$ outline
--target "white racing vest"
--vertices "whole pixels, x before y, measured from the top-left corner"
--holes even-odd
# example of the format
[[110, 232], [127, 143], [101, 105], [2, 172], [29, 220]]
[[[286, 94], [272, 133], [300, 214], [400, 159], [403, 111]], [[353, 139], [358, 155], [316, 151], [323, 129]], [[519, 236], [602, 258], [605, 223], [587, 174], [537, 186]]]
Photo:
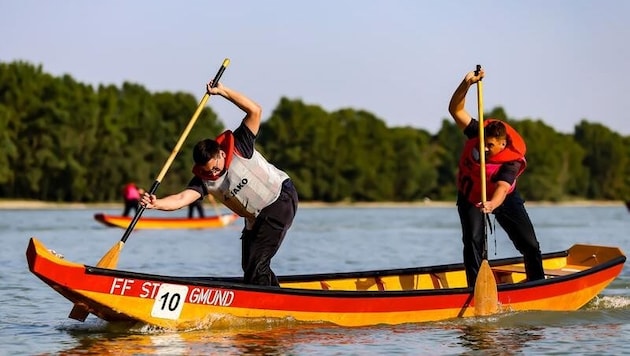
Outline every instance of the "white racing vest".
[[275, 201], [279, 196], [282, 188], [282, 184], [289, 176], [271, 164], [258, 152], [254, 150], [252, 158], [248, 159], [234, 154], [227, 171], [216, 180], [202, 180], [209, 194], [219, 200], [226, 206], [239, 215], [247, 219], [248, 228], [251, 228], [252, 220], [259, 215], [260, 211]]

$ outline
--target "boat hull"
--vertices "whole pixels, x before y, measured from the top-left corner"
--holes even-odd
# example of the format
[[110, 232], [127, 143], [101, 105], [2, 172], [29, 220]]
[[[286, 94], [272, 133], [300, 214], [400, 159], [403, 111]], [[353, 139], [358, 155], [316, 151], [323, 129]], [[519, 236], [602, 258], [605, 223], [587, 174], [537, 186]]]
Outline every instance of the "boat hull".
[[[81, 304], [98, 317], [107, 321], [122, 321], [139, 322], [166, 328], [182, 329], [201, 325], [218, 320], [227, 321], [231, 320], [280, 318], [306, 322], [321, 322], [344, 326], [414, 323], [475, 316], [473, 289], [465, 285], [465, 273], [461, 264], [378, 271], [290, 276], [279, 277], [281, 288], [245, 285], [237, 277], [173, 277], [99, 268], [67, 261], [57, 256], [35, 238], [31, 238], [26, 252], [30, 271], [72, 302]], [[618, 248], [601, 246], [575, 245], [569, 250], [545, 255], [545, 267], [549, 274], [546, 280], [525, 282], [522, 259], [516, 258], [500, 260], [490, 262], [498, 284], [498, 301], [501, 312], [534, 310], [563, 311], [577, 310], [590, 301], [619, 275], [626, 258]]]
[[[147, 217], [141, 217], [137, 222], [134, 228], [137, 229], [198, 229], [219, 228], [227, 226], [231, 224], [237, 220], [238, 215], [232, 213], [224, 214], [201, 218], [169, 218]], [[95, 220], [107, 226], [127, 229], [133, 217], [114, 215], [110, 215], [97, 213], [93, 215]]]

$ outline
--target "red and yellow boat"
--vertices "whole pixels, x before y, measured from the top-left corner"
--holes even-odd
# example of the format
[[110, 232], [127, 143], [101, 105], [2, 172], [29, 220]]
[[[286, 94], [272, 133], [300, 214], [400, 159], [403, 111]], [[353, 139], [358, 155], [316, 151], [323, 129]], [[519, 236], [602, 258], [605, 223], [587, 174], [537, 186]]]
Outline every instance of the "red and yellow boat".
[[[238, 215], [233, 213], [227, 213], [225, 214], [217, 215], [200, 218], [174, 217], [148, 217], [144, 216], [140, 218], [134, 228], [137, 229], [198, 229], [219, 228], [227, 226], [237, 220]], [[95, 220], [107, 226], [126, 229], [131, 221], [133, 217], [116, 215], [109, 215], [101, 213], [97, 213], [93, 215]]]
[[[240, 277], [183, 277], [156, 275], [96, 267], [67, 261], [33, 237], [30, 241], [26, 253], [30, 271], [70, 301], [84, 307], [102, 320], [138, 322], [165, 328], [183, 329], [203, 325], [219, 320], [223, 322], [254, 320], [274, 318], [307, 322], [323, 322], [343, 326], [359, 326], [426, 322], [475, 316], [474, 288], [467, 288], [463, 264], [455, 264], [399, 269], [341, 273], [280, 276], [281, 288], [244, 285]], [[626, 259], [622, 251], [615, 247], [577, 244], [567, 250], [543, 255], [547, 279], [526, 282], [522, 257], [491, 260], [490, 265], [496, 281], [499, 312], [540, 310], [545, 311], [570, 311], [579, 309], [600, 293], [620, 274]]]

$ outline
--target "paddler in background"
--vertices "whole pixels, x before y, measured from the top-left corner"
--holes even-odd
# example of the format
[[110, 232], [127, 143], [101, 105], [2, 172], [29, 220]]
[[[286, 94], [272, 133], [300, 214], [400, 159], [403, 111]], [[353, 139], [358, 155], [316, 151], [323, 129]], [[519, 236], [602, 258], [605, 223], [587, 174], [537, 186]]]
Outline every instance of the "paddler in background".
[[525, 152], [526, 148], [524, 140], [513, 128], [503, 121], [489, 119], [484, 121], [484, 126], [486, 165], [486, 182], [488, 198], [485, 204], [481, 204], [481, 178], [479, 144], [479, 121], [473, 118], [465, 109], [465, 98], [470, 87], [484, 77], [485, 72], [481, 69], [476, 75], [475, 71], [468, 72], [453, 94], [449, 106], [449, 111], [458, 126], [468, 138], [466, 142], [459, 162], [457, 206], [462, 229], [464, 246], [463, 253], [468, 285], [473, 288], [483, 258], [485, 239], [484, 219], [486, 214], [493, 213], [500, 225], [504, 229], [518, 251], [523, 254], [527, 280], [545, 279], [540, 248], [532, 223], [524, 206], [524, 201], [516, 189], [516, 181], [526, 168]]
[[145, 191], [141, 188], [139, 188], [135, 183], [131, 182], [125, 185], [122, 190], [122, 194], [124, 202], [124, 208], [122, 216], [128, 216], [132, 209], [137, 212], [139, 203], [141, 196]]

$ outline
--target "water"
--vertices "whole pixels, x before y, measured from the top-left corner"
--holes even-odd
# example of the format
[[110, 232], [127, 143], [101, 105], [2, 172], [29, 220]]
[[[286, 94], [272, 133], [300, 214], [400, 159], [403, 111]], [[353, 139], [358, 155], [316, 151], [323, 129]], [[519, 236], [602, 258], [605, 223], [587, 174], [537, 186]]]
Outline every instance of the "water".
[[[66, 318], [72, 304], [29, 272], [25, 258], [28, 240], [32, 235], [71, 261], [94, 264], [121, 238], [124, 231], [99, 225], [92, 217], [95, 212], [118, 214], [118, 210], [59, 209], [55, 210], [0, 210], [0, 238], [4, 245], [0, 253], [0, 280], [4, 297], [0, 305], [0, 354], [57, 355], [81, 354], [146, 355], [152, 354], [179, 355], [221, 354], [296, 355], [316, 354], [337, 355], [423, 354], [437, 355], [538, 354], [578, 354], [582, 355], [627, 354], [626, 343], [630, 336], [630, 267], [625, 266], [621, 275], [603, 293], [581, 310], [574, 312], [532, 312], [419, 324], [349, 328], [271, 321], [227, 328], [168, 332], [140, 326], [131, 328], [104, 322], [92, 316], [82, 323]], [[336, 272], [453, 263], [461, 261], [460, 229], [455, 205], [448, 207], [355, 208], [301, 208], [294, 224], [272, 265], [277, 274]], [[119, 269], [160, 274], [237, 276], [241, 274], [239, 232], [242, 226], [240, 221], [235, 225], [219, 230], [138, 230], [133, 232], [120, 254]], [[528, 207], [544, 252], [563, 250], [576, 243], [604, 244], [630, 251], [630, 215], [623, 205], [598, 207]], [[499, 228], [489, 239], [491, 259], [519, 255], [503, 231]], [[146, 211], [147, 215], [164, 215], [169, 213]], [[171, 216], [186, 212], [172, 212]]]

